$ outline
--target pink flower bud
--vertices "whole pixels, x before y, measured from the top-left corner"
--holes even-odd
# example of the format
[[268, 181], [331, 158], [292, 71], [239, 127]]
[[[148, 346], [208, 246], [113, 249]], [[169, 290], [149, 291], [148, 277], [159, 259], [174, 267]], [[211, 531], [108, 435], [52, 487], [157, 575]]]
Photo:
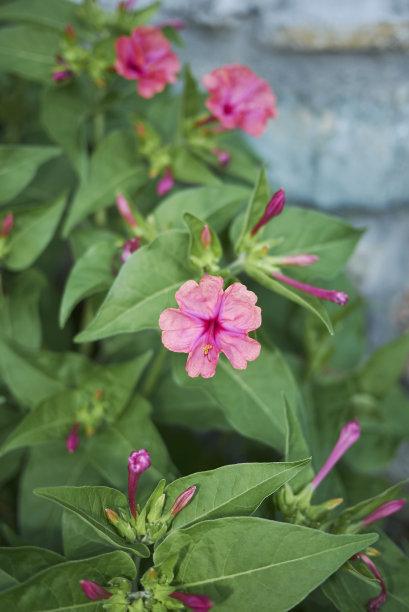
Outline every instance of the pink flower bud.
[[361, 434], [361, 430], [360, 423], [356, 420], [354, 420], [349, 422], [342, 428], [338, 439], [332, 451], [324, 464], [312, 481], [311, 486], [314, 491], [322, 481], [334, 467], [336, 464], [348, 450], [359, 438]]
[[59, 82], [68, 80], [72, 78], [73, 74], [71, 70], [65, 69], [67, 70], [57, 70], [53, 72], [52, 76], [52, 80], [55, 82]]
[[189, 504], [195, 494], [197, 487], [193, 485], [180, 494], [175, 501], [170, 511], [173, 516], [175, 516]]
[[213, 607], [213, 603], [208, 597], [200, 595], [188, 594], [176, 591], [172, 593], [171, 592], [170, 596], [182, 602], [186, 607], [190, 608], [195, 612], [201, 612], [209, 610]]
[[108, 592], [104, 587], [93, 581], [89, 580], [81, 580], [80, 585], [83, 591], [85, 596], [89, 599], [95, 601], [97, 600], [108, 599], [112, 597], [112, 593]]
[[310, 254], [299, 254], [295, 255], [291, 255], [280, 258], [279, 265], [286, 266], [302, 266], [302, 267], [311, 265], [315, 263], [319, 260], [318, 256]]
[[378, 582], [381, 588], [380, 594], [374, 598], [370, 599], [367, 603], [367, 608], [368, 612], [377, 612], [383, 605], [386, 601], [387, 597], [387, 590], [385, 582], [380, 572], [372, 560], [368, 556], [363, 553], [359, 553], [352, 558], [354, 559], [358, 559], [362, 561], [367, 567], [374, 577]]
[[128, 458], [128, 500], [131, 514], [135, 518], [137, 515], [135, 497], [140, 475], [148, 469], [151, 465], [151, 459], [149, 453], [144, 449], [133, 451]]
[[119, 193], [116, 198], [116, 202], [119, 213], [129, 226], [133, 228], [138, 225], [136, 220], [124, 195]]
[[251, 235], [254, 236], [258, 232], [260, 228], [267, 224], [272, 218], [281, 214], [285, 205], [286, 199], [285, 192], [283, 189], [279, 189], [276, 193], [274, 193], [267, 205], [263, 214], [259, 221], [256, 224], [251, 231]]
[[211, 245], [212, 239], [211, 232], [208, 225], [206, 224], [203, 228], [201, 232], [200, 239], [202, 244], [206, 249]]
[[105, 508], [104, 511], [108, 521], [113, 525], [115, 526], [119, 523], [120, 519], [118, 513], [113, 510], [109, 508]]
[[140, 241], [139, 237], [135, 237], [126, 241], [123, 246], [121, 256], [121, 261], [124, 263], [140, 246]]
[[173, 189], [175, 183], [174, 179], [173, 174], [170, 168], [167, 168], [161, 178], [158, 182], [156, 186], [156, 191], [159, 196], [163, 196]]
[[314, 296], [320, 299], [327, 300], [342, 306], [346, 305], [350, 297], [346, 293], [334, 290], [327, 290], [307, 284], [277, 272], [273, 272], [272, 275], [275, 279], [296, 289]]
[[67, 25], [64, 30], [65, 38], [72, 41], [76, 39], [76, 33], [75, 29], [72, 24], [67, 24]]
[[393, 501], [386, 502], [380, 506], [372, 512], [362, 520], [362, 525], [366, 526], [383, 519], [401, 510], [407, 501], [403, 499], [391, 500]]
[[0, 237], [6, 237], [9, 235], [12, 230], [14, 223], [14, 217], [13, 213], [8, 213], [3, 220], [2, 225], [0, 232]]
[[69, 453], [73, 453], [78, 449], [80, 442], [79, 430], [80, 426], [79, 423], [74, 423], [66, 439], [66, 446], [67, 450]]
[[231, 157], [229, 152], [221, 149], [219, 148], [214, 148], [212, 152], [216, 157], [217, 158], [220, 165], [221, 166], [225, 166], [229, 164]]

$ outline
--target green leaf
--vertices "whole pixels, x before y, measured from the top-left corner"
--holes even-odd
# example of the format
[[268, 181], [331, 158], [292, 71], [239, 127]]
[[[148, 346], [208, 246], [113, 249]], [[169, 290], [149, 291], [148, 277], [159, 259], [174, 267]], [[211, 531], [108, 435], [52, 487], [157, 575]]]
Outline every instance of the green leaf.
[[360, 535], [333, 535], [299, 526], [251, 517], [217, 519], [197, 524], [185, 529], [173, 531], [157, 549], [154, 556], [155, 565], [159, 565], [173, 555], [179, 555], [173, 583], [175, 590], [208, 595], [215, 603], [217, 610], [244, 612], [251, 610], [266, 612], [283, 612], [292, 608], [301, 601], [353, 555], [374, 542], [377, 538], [376, 534]]
[[[286, 433], [285, 451], [284, 456], [286, 461], [297, 461], [311, 454], [310, 450], [303, 433], [302, 424], [302, 416], [298, 410], [296, 413], [295, 406], [290, 405], [288, 401], [284, 397], [286, 412], [286, 420], [287, 424]], [[313, 479], [314, 475], [314, 471], [310, 463], [294, 479], [293, 486], [295, 485], [296, 490], [300, 489]]]
[[172, 155], [172, 170], [175, 177], [179, 181], [192, 184], [207, 185], [219, 185], [221, 182], [219, 178], [209, 169], [207, 165], [200, 160], [195, 154], [184, 145], [175, 149]]
[[104, 508], [128, 510], [127, 497], [119, 491], [106, 487], [96, 487], [82, 486], [80, 487], [53, 487], [36, 489], [33, 493], [61, 505], [64, 509], [73, 513], [93, 528], [100, 538], [114, 548], [123, 550], [144, 557], [149, 557], [149, 550], [145, 545], [138, 541], [131, 543], [123, 539], [107, 519], [104, 512]]
[[69, 559], [82, 559], [112, 551], [112, 546], [106, 541], [102, 539], [92, 526], [84, 521], [75, 513], [65, 510], [62, 516], [62, 531], [64, 555]]
[[167, 498], [165, 510], [169, 511], [177, 497], [184, 491], [193, 485], [197, 485], [197, 490], [191, 502], [180, 512], [176, 516], [172, 524], [172, 528], [186, 527], [204, 520], [232, 516], [242, 516], [249, 515], [256, 511], [263, 501], [300, 472], [308, 465], [309, 459], [291, 463], [247, 463], [224, 466], [211, 471], [199, 472], [179, 479], [168, 485], [165, 491]]
[[76, 337], [77, 342], [88, 342], [122, 333], [136, 332], [145, 329], [158, 329], [158, 322], [160, 314], [164, 309], [174, 304], [174, 297], [175, 293], [182, 283], [193, 276], [187, 260], [188, 244], [188, 236], [185, 232], [171, 231], [161, 235], [149, 245], [138, 250], [122, 267], [98, 313], [87, 329]]
[[183, 81], [182, 104], [182, 119], [188, 119], [195, 118], [203, 109], [203, 94], [201, 93], [196, 80], [193, 75], [189, 65], [185, 65], [183, 72]]
[[1, 28], [0, 33], [0, 70], [4, 72], [8, 72], [16, 74], [29, 80], [44, 82], [50, 82], [52, 75], [52, 71], [55, 64], [55, 57], [59, 47], [60, 41], [60, 35], [47, 28], [27, 24]]
[[[45, 162], [58, 155], [59, 151], [56, 147], [48, 146], [17, 145], [0, 145], [0, 165], [1, 169], [0, 174], [1, 178], [0, 187], [0, 203], [9, 201], [25, 188], [34, 177], [39, 167]], [[0, 34], [0, 45], [1, 41], [1, 29]]]
[[286, 396], [291, 405], [299, 401], [297, 387], [292, 375], [279, 350], [269, 350], [263, 346], [260, 356], [256, 361], [249, 363], [247, 369], [243, 371], [234, 369], [228, 361], [222, 358], [219, 362], [215, 377], [210, 379], [189, 379], [183, 367], [183, 361], [186, 357], [177, 356], [173, 357], [174, 373], [178, 384], [188, 387], [200, 387], [220, 406], [228, 422], [241, 434], [279, 449], [283, 449], [284, 442], [285, 422], [284, 405], [282, 394]]
[[221, 187], [204, 187], [185, 189], [174, 194], [164, 200], [155, 211], [155, 217], [160, 228], [165, 229], [175, 227], [184, 228], [183, 220], [185, 213], [189, 213], [209, 223], [217, 232], [223, 229], [228, 222], [236, 215], [248, 195], [248, 189], [240, 186], [226, 184]]
[[94, 611], [100, 608], [99, 602], [90, 601], [84, 595], [79, 583], [83, 579], [92, 580], [105, 585], [113, 578], [119, 576], [132, 580], [135, 578], [136, 571], [134, 563], [128, 554], [121, 551], [117, 551], [84, 560], [62, 563], [43, 571], [24, 583], [0, 594], [0, 607], [4, 610], [13, 610], [17, 612], [39, 612], [65, 610], [65, 611], [84, 610]]
[[235, 248], [238, 253], [242, 250], [243, 242], [247, 234], [254, 226], [262, 215], [266, 207], [271, 196], [271, 192], [265, 168], [262, 168], [259, 173], [253, 192], [247, 205], [242, 224], [242, 226]]
[[113, 270], [114, 257], [118, 250], [114, 241], [99, 241], [88, 249], [75, 263], [66, 282], [61, 305], [60, 314], [60, 327], [64, 326], [72, 311], [77, 304], [83, 300], [95, 294], [103, 292], [109, 289], [114, 279]]
[[185, 223], [189, 230], [190, 235], [189, 256], [192, 262], [196, 265], [200, 267], [216, 262], [222, 257], [223, 252], [221, 244], [217, 234], [207, 224], [207, 227], [210, 233], [210, 244], [206, 246], [202, 244], [201, 236], [206, 224], [195, 216], [189, 213], [185, 213], [184, 218]]
[[330, 334], [333, 334], [333, 327], [328, 313], [320, 300], [310, 295], [299, 292], [275, 280], [259, 269], [253, 264], [246, 265], [247, 274], [263, 286], [296, 303], [302, 306], [311, 312], [319, 318], [328, 330]]
[[66, 195], [62, 195], [54, 202], [49, 205], [31, 209], [16, 216], [15, 228], [13, 228], [8, 244], [10, 251], [7, 256], [5, 262], [8, 269], [15, 271], [19, 271], [29, 267], [39, 256], [51, 241], [63, 213], [66, 201]]
[[19, 547], [0, 547], [0, 569], [12, 577], [18, 582], [23, 582], [39, 572], [49, 567], [59, 564], [65, 560], [61, 555], [49, 550], [32, 546], [23, 546]]
[[115, 131], [105, 137], [99, 144], [91, 158], [88, 176], [83, 176], [81, 183], [70, 209], [64, 227], [64, 235], [67, 236], [73, 228], [76, 225], [90, 214], [108, 206], [112, 204], [118, 192], [132, 192], [146, 182], [146, 173], [144, 167], [138, 162], [135, 139], [130, 133]]
[[7, 293], [0, 296], [0, 335], [3, 335], [18, 343], [31, 349], [40, 349], [42, 334], [39, 308], [40, 297], [46, 285], [46, 281], [43, 275], [36, 270], [32, 269], [12, 277], [7, 284]]
[[58, 0], [58, 3], [54, 0], [14, 0], [14, 2], [0, 6], [0, 20], [5, 21], [18, 22], [39, 25], [58, 30], [63, 31], [68, 23], [72, 22], [75, 15], [75, 6], [70, 0]]
[[409, 333], [406, 333], [397, 339], [382, 347], [373, 353], [366, 363], [361, 367], [357, 374], [358, 384], [362, 390], [373, 395], [382, 397], [392, 386], [397, 381], [401, 374], [406, 361], [409, 355]]

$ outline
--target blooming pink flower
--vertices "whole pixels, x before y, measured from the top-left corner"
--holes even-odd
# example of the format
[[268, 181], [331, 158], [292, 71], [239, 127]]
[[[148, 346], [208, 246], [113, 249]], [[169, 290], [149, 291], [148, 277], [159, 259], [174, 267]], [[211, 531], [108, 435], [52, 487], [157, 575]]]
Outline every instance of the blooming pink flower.
[[205, 275], [198, 284], [195, 280], [186, 281], [176, 293], [176, 298], [179, 308], [168, 308], [160, 314], [159, 324], [162, 331], [162, 341], [165, 347], [172, 351], [188, 353], [186, 369], [189, 376], [208, 378], [214, 376], [220, 352], [224, 353], [235, 369], [245, 369], [248, 361], [253, 361], [260, 355], [260, 344], [248, 336], [248, 332], [255, 330], [261, 325], [261, 309], [256, 306], [257, 296], [240, 283], [236, 282], [223, 291], [223, 277]]
[[350, 297], [346, 293], [334, 290], [328, 290], [313, 286], [302, 282], [282, 274], [279, 272], [273, 272], [272, 275], [275, 279], [290, 286], [291, 286], [300, 291], [308, 293], [320, 299], [327, 300], [342, 306], [346, 305]]
[[81, 580], [80, 585], [86, 597], [91, 600], [97, 600], [108, 599], [112, 597], [112, 593], [108, 592], [104, 587], [93, 581], [89, 580]]
[[361, 434], [361, 430], [360, 423], [356, 420], [352, 420], [345, 424], [341, 431], [338, 439], [328, 458], [322, 467], [312, 481], [311, 486], [314, 491], [322, 481], [334, 467], [336, 464], [349, 449], [359, 438]]
[[180, 61], [176, 55], [171, 49], [171, 45], [159, 28], [152, 26], [142, 26], [135, 29], [130, 37], [124, 36], [119, 37], [116, 42], [116, 59], [115, 68], [118, 74], [129, 80], [137, 80], [137, 92], [141, 97], [150, 98], [164, 90], [167, 84], [175, 82], [180, 68]]
[[180, 494], [175, 501], [170, 511], [173, 516], [175, 516], [189, 504], [196, 492], [197, 488], [195, 485], [193, 485], [187, 489]]
[[207, 596], [190, 594], [174, 591], [176, 592], [171, 593], [170, 596], [182, 602], [185, 606], [190, 608], [195, 612], [205, 612], [209, 610], [213, 607], [213, 603]]
[[207, 108], [219, 121], [222, 127], [228, 130], [239, 128], [254, 136], [259, 136], [264, 131], [268, 119], [276, 116], [276, 99], [267, 81], [259, 77], [246, 66], [235, 64], [221, 67], [204, 76], [203, 83], [210, 95], [206, 103]]
[[163, 196], [167, 193], [173, 189], [175, 183], [172, 171], [169, 167], [164, 172], [163, 176], [161, 177], [156, 186], [156, 191], [159, 196]]
[[265, 225], [274, 217], [280, 215], [284, 208], [286, 200], [285, 190], [281, 188], [276, 192], [275, 192], [266, 206], [265, 210], [263, 214], [259, 220], [252, 229], [250, 234], [253, 236]]
[[378, 582], [381, 588], [379, 595], [371, 599], [367, 603], [367, 608], [368, 612], [377, 612], [383, 605], [386, 601], [387, 597], [387, 590], [385, 582], [380, 572], [373, 561], [364, 553], [359, 553], [352, 558], [361, 560], [367, 567], [372, 574]]
[[406, 501], [405, 499], [395, 499], [397, 500], [392, 500], [383, 504], [364, 518], [362, 521], [363, 525], [366, 526], [383, 519], [401, 510], [404, 505], [405, 505]]
[[124, 195], [120, 193], [117, 195], [116, 200], [117, 209], [122, 217], [130, 227], [134, 228], [138, 225], [136, 220], [132, 212], [128, 202]]
[[135, 518], [137, 515], [135, 497], [140, 476], [144, 472], [151, 466], [151, 460], [150, 455], [147, 450], [143, 449], [137, 451], [133, 451], [128, 458], [128, 498], [131, 515]]
[[130, 239], [129, 239], [123, 244], [121, 256], [121, 261], [124, 263], [140, 246], [141, 245], [139, 237], [134, 237]]
[[0, 237], [6, 238], [9, 235], [13, 228], [14, 222], [14, 217], [13, 213], [9, 213], [4, 217], [0, 231]]
[[80, 442], [79, 430], [80, 426], [79, 423], [74, 423], [66, 439], [66, 446], [67, 450], [69, 453], [73, 453], [78, 449]]

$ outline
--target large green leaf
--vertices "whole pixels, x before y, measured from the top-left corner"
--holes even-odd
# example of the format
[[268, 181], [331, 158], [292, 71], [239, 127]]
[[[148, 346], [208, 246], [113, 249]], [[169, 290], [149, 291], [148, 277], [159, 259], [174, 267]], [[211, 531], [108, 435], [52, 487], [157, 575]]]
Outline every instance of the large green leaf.
[[160, 313], [166, 308], [173, 305], [175, 293], [182, 283], [193, 276], [187, 258], [189, 239], [188, 234], [178, 231], [171, 231], [160, 235], [156, 240], [149, 245], [138, 250], [122, 267], [98, 313], [87, 329], [76, 337], [77, 342], [88, 342], [122, 333], [128, 333], [152, 328], [157, 330]]
[[93, 528], [101, 540], [118, 549], [125, 550], [142, 557], [149, 557], [149, 550], [145, 545], [138, 541], [131, 543], [123, 539], [109, 522], [104, 513], [104, 508], [127, 510], [128, 505], [126, 496], [119, 491], [106, 487], [91, 487], [87, 486], [77, 487], [70, 487], [53, 487], [36, 489], [35, 494], [57, 503], [80, 518]]
[[405, 363], [409, 355], [409, 333], [406, 333], [397, 339], [382, 347], [373, 353], [366, 363], [361, 367], [357, 374], [358, 382], [359, 387], [367, 393], [382, 397], [400, 377]]
[[120, 576], [131, 580], [135, 578], [136, 569], [134, 563], [128, 554], [121, 551], [117, 551], [84, 560], [62, 563], [43, 571], [24, 583], [0, 594], [0, 607], [4, 610], [13, 610], [17, 612], [39, 612], [64, 610], [72, 612], [78, 610], [96, 611], [101, 608], [99, 602], [91, 601], [86, 598], [79, 584], [80, 580], [85, 579], [92, 580], [105, 585], [114, 577]]
[[114, 257], [118, 250], [114, 241], [99, 241], [88, 249], [85, 254], [76, 261], [71, 271], [66, 283], [63, 295], [60, 312], [60, 327], [64, 326], [72, 311], [77, 304], [84, 299], [98, 293], [108, 290], [112, 284], [114, 279], [113, 269]]
[[62, 556], [50, 550], [45, 549], [32, 546], [23, 546], [19, 547], [0, 547], [0, 569], [8, 575], [18, 582], [23, 582], [39, 572], [49, 567], [59, 564], [65, 560]]
[[263, 346], [260, 356], [256, 361], [249, 363], [247, 369], [242, 371], [234, 369], [228, 361], [223, 358], [219, 361], [215, 377], [207, 380], [189, 378], [183, 368], [183, 360], [186, 358], [179, 355], [174, 356], [173, 362], [176, 379], [180, 385], [190, 387], [200, 387], [220, 406], [228, 422], [241, 434], [248, 437], [283, 450], [284, 444], [285, 420], [284, 403], [282, 397], [283, 393], [292, 406], [299, 401], [296, 383], [286, 363], [278, 350], [270, 350]]
[[192, 150], [185, 145], [175, 148], [172, 157], [172, 170], [174, 175], [177, 180], [191, 184], [208, 185], [217, 185], [221, 183], [220, 179], [210, 170], [206, 164], [202, 162], [200, 158], [195, 155], [193, 150]]
[[75, 13], [75, 4], [68, 0], [14, 0], [13, 2], [5, 4], [0, 7], [0, 20], [32, 24], [39, 25], [62, 31], [64, 30], [68, 23], [72, 23]]
[[197, 490], [192, 500], [175, 518], [172, 524], [172, 528], [181, 528], [204, 520], [232, 516], [243, 516], [252, 514], [264, 500], [299, 473], [308, 464], [309, 460], [305, 459], [291, 463], [248, 463], [225, 466], [209, 471], [196, 473], [179, 479], [170, 484], [166, 489], [167, 500], [166, 509], [170, 510], [173, 503], [180, 494], [191, 486], [196, 484]]
[[146, 180], [146, 173], [144, 168], [138, 160], [135, 141], [131, 134], [114, 130], [101, 141], [91, 159], [88, 176], [83, 176], [81, 183], [70, 209], [64, 227], [64, 234], [68, 235], [73, 228], [88, 215], [112, 204], [117, 193], [132, 191], [141, 186]]
[[55, 58], [60, 42], [60, 35], [56, 32], [44, 27], [25, 24], [11, 27], [3, 27], [0, 31], [0, 70], [13, 73], [30, 80], [36, 81], [49, 82], [52, 76], [52, 71], [55, 64]]
[[206, 594], [214, 601], [217, 610], [244, 612], [249, 610], [283, 612], [292, 608], [301, 601], [353, 555], [374, 542], [377, 538], [376, 534], [335, 536], [320, 531], [294, 525], [250, 517], [218, 519], [204, 522], [171, 533], [157, 549], [154, 556], [155, 564], [159, 565], [173, 555], [179, 555], [174, 578], [175, 590]]
[[66, 201], [66, 195], [62, 195], [54, 202], [49, 205], [31, 209], [16, 216], [16, 222], [11, 234], [8, 245], [10, 250], [6, 258], [5, 263], [10, 270], [17, 271], [27, 268], [35, 261], [51, 241], [63, 213]]
[[[17, 145], [1, 145], [0, 148], [0, 203], [6, 202], [10, 200], [23, 190], [34, 177], [40, 165], [59, 154], [59, 150], [51, 146]], [[1, 31], [0, 33], [0, 42], [1, 40]]]

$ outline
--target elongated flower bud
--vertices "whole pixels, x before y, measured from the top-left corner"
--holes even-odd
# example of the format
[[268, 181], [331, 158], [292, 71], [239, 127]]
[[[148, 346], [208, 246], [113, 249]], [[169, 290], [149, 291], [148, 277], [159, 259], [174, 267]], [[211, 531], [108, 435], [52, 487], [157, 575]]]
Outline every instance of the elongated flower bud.
[[170, 511], [173, 516], [175, 516], [189, 504], [195, 494], [197, 487], [193, 485], [180, 494], [175, 501]]
[[116, 204], [119, 212], [122, 217], [129, 226], [133, 228], [138, 225], [136, 220], [131, 210], [128, 202], [123, 194], [118, 194], [116, 198]]
[[65, 27], [64, 32], [64, 34], [67, 40], [69, 40], [74, 41], [76, 38], [76, 32], [74, 26], [70, 23]]
[[221, 167], [222, 166], [223, 167], [229, 164], [231, 157], [230, 153], [228, 151], [218, 148], [214, 148], [212, 151], [213, 155], [214, 154], [218, 161]]
[[95, 601], [97, 600], [108, 599], [112, 597], [112, 593], [108, 592], [104, 587], [93, 581], [89, 580], [81, 580], [80, 585], [83, 591], [85, 596], [89, 599]]
[[139, 237], [133, 237], [125, 242], [122, 247], [121, 260], [124, 264], [129, 258], [141, 245], [141, 243]]
[[311, 265], [315, 263], [319, 260], [318, 256], [310, 254], [299, 254], [295, 255], [291, 255], [282, 257], [278, 263], [283, 266], [302, 266], [302, 267]]
[[79, 430], [80, 426], [79, 423], [74, 423], [66, 439], [66, 446], [67, 450], [69, 453], [73, 453], [78, 449], [80, 442]]
[[275, 193], [274, 193], [267, 205], [263, 214], [259, 221], [256, 224], [251, 231], [251, 235], [254, 236], [258, 232], [260, 228], [267, 224], [272, 218], [279, 215], [282, 211], [285, 205], [286, 198], [284, 189], [280, 189]]
[[172, 593], [171, 592], [170, 596], [182, 602], [185, 606], [190, 608], [195, 612], [201, 612], [209, 610], [213, 607], [213, 602], [207, 596], [188, 594], [181, 592], [176, 591]]
[[380, 506], [363, 519], [362, 522], [363, 526], [367, 526], [373, 523], [383, 519], [401, 510], [407, 501], [403, 499], [395, 499], [385, 503]]
[[7, 237], [10, 233], [12, 230], [14, 223], [14, 217], [13, 213], [8, 213], [3, 220], [2, 225], [0, 231], [0, 237]]
[[272, 276], [277, 280], [303, 292], [308, 293], [320, 299], [327, 300], [342, 306], [348, 303], [349, 297], [346, 293], [338, 291], [322, 289], [302, 282], [277, 272], [273, 272]]
[[367, 567], [374, 577], [378, 582], [381, 588], [380, 594], [374, 598], [370, 599], [367, 603], [367, 608], [368, 612], [377, 612], [382, 607], [385, 602], [387, 598], [387, 590], [385, 582], [380, 572], [373, 561], [364, 553], [358, 553], [354, 558], [361, 560]]
[[348, 450], [359, 438], [361, 434], [361, 428], [359, 423], [356, 419], [347, 423], [341, 430], [338, 440], [328, 458], [322, 467], [312, 481], [311, 486], [314, 491], [322, 481], [334, 467], [336, 464]]
[[208, 225], [206, 224], [203, 228], [201, 232], [200, 239], [203, 246], [207, 249], [210, 245], [212, 241], [212, 239], [211, 232]]
[[158, 182], [156, 187], [156, 191], [159, 196], [163, 196], [173, 189], [175, 183], [174, 179], [173, 174], [170, 168], [167, 168], [162, 176]]
[[128, 497], [130, 512], [135, 519], [137, 515], [135, 497], [140, 475], [148, 469], [151, 465], [151, 461], [149, 453], [144, 449], [133, 451], [128, 458]]
[[109, 522], [114, 526], [118, 525], [120, 518], [117, 512], [109, 508], [104, 508], [104, 512]]

